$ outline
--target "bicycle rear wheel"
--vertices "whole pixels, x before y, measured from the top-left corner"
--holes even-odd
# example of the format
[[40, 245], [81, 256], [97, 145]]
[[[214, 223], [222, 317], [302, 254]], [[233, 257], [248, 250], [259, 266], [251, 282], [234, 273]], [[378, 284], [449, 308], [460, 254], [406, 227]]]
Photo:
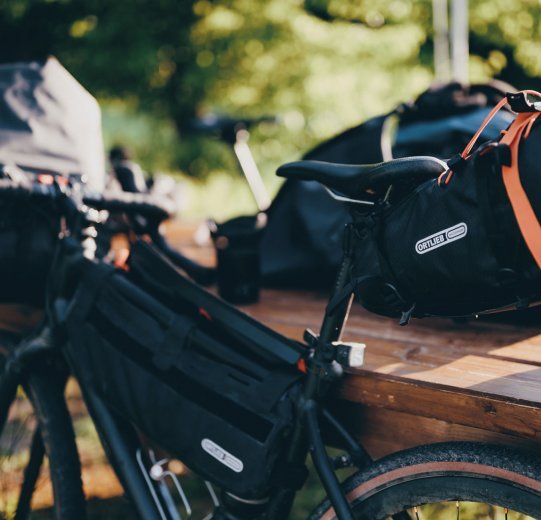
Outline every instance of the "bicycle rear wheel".
[[[28, 517], [35, 485], [38, 479], [47, 480], [46, 476], [39, 477], [43, 456], [47, 456], [50, 481], [52, 485], [55, 518], [64, 520], [69, 519], [83, 519], [85, 515], [85, 502], [82, 487], [80, 462], [77, 451], [72, 423], [63, 395], [64, 383], [51, 375], [57, 373], [50, 364], [52, 360], [40, 360], [32, 369], [24, 379], [23, 386], [27, 399], [20, 395], [14, 397], [11, 409], [11, 419], [0, 433], [0, 481], [2, 500], [0, 511], [0, 517], [22, 519]], [[2, 336], [2, 348], [0, 348], [0, 389], [6, 377], [3, 369], [8, 350], [5, 344], [6, 337]], [[18, 506], [14, 507], [14, 498]]]
[[[468, 510], [485, 508], [483, 518], [499, 518], [514, 519], [541, 518], [541, 459], [506, 447], [471, 443], [444, 443], [425, 446], [394, 454], [375, 463], [365, 470], [355, 474], [344, 483], [343, 487], [357, 520], [381, 520], [393, 517], [420, 519], [444, 519], [477, 518], [469, 515]], [[311, 520], [330, 520], [336, 518], [330, 503], [326, 499], [311, 516]]]

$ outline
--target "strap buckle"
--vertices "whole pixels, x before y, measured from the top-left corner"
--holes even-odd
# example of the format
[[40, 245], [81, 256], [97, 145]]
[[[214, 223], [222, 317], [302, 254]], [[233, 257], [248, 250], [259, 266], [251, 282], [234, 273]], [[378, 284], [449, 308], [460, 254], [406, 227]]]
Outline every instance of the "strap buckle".
[[541, 111], [541, 101], [533, 102], [528, 101], [527, 92], [522, 91], [515, 93], [507, 93], [506, 96], [508, 102], [512, 110], [517, 113], [532, 113]]

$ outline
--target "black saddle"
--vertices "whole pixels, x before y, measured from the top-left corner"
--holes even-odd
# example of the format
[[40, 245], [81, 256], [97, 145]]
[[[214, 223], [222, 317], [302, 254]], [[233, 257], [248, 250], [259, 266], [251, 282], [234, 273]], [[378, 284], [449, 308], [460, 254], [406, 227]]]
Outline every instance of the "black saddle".
[[289, 163], [281, 166], [277, 171], [277, 175], [291, 179], [317, 181], [329, 188], [352, 199], [358, 199], [365, 196], [367, 192], [378, 196], [384, 194], [390, 186], [399, 183], [408, 185], [417, 184], [437, 177], [447, 169], [447, 165], [442, 160], [427, 156], [401, 158], [381, 163], [366, 165], [350, 165], [330, 163], [315, 161], [301, 161]]

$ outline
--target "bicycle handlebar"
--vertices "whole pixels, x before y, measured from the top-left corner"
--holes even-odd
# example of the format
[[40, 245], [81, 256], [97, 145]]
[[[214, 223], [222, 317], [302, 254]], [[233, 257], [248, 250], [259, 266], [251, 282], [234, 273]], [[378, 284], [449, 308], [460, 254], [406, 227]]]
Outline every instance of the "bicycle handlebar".
[[[63, 201], [70, 200], [76, 204], [70, 206], [72, 211], [78, 202], [99, 210], [105, 210], [115, 213], [122, 213], [146, 217], [151, 223], [149, 231], [153, 241], [164, 254], [176, 265], [188, 273], [194, 280], [203, 285], [208, 285], [215, 280], [215, 269], [200, 265], [171, 248], [158, 228], [158, 224], [173, 214], [175, 209], [173, 202], [165, 198], [150, 194], [118, 192], [113, 193], [89, 192], [79, 194], [75, 189], [71, 194], [69, 188], [52, 182], [51, 184], [36, 182], [26, 179], [19, 181], [6, 178], [0, 178], [0, 198], [10, 197], [27, 200], [36, 200]], [[71, 210], [69, 205], [65, 209], [66, 214]]]
[[50, 185], [41, 184], [29, 182], [19, 182], [3, 178], [5, 179], [0, 179], [0, 196], [9, 196], [19, 198], [44, 198], [49, 199], [53, 197], [54, 195]]
[[87, 193], [83, 195], [83, 202], [88, 205], [96, 209], [103, 209], [112, 212], [138, 214], [161, 221], [171, 216], [175, 211], [175, 206], [173, 202], [166, 198], [148, 194], [119, 192], [117, 193]]
[[[119, 213], [138, 214], [156, 220], [161, 221], [172, 215], [175, 211], [174, 203], [165, 198], [147, 194], [117, 192], [119, 193], [83, 192], [82, 201], [86, 205], [96, 209]], [[20, 199], [41, 199], [54, 201], [67, 196], [69, 199], [69, 194], [58, 189], [57, 185], [28, 181], [21, 182], [10, 179], [4, 178], [0, 180], [0, 197], [12, 197]]]

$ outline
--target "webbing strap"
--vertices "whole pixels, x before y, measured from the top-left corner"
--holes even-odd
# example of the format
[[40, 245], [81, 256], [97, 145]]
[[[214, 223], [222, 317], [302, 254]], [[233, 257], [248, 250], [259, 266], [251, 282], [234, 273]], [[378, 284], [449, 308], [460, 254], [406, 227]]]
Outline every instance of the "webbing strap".
[[522, 137], [527, 138], [533, 124], [541, 113], [520, 113], [500, 142], [509, 146], [511, 153], [510, 166], [502, 165], [502, 174], [504, 185], [516, 219], [526, 244], [537, 264], [541, 269], [541, 225], [538, 220], [520, 180], [518, 164], [519, 147]]
[[[539, 268], [541, 268], [541, 226], [521, 183], [518, 166], [519, 147], [522, 138], [527, 138], [534, 123], [541, 114], [541, 112], [520, 112], [505, 133], [500, 143], [509, 146], [511, 154], [510, 166], [502, 165], [502, 176], [505, 188], [521, 233], [527, 246]], [[465, 160], [469, 158], [470, 154], [482, 131], [496, 114], [506, 103], [505, 97], [491, 111], [481, 126], [460, 155]], [[452, 172], [444, 172], [438, 180], [439, 185], [448, 184], [452, 176]], [[525, 89], [522, 93], [541, 98], [541, 93]]]

